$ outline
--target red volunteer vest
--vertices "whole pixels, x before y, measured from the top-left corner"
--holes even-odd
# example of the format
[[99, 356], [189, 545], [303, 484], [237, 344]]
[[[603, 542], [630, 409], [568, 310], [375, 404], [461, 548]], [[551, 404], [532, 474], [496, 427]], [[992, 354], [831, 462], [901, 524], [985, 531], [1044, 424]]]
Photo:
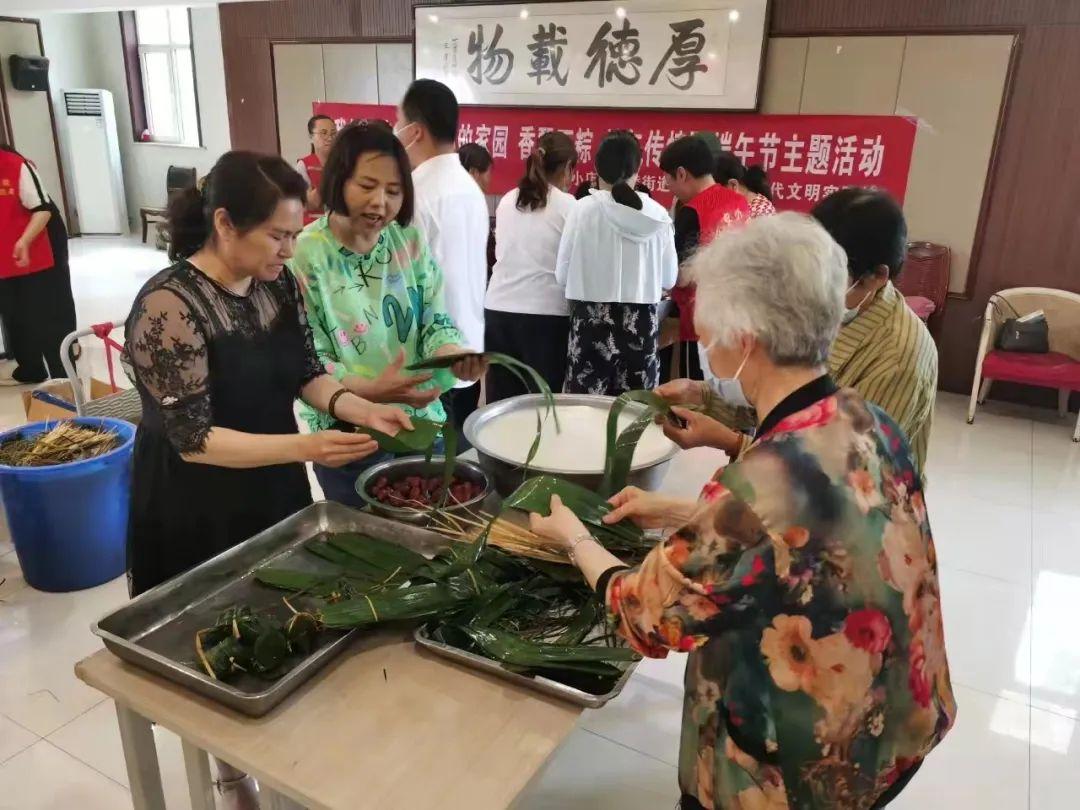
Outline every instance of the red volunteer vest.
[[[699, 248], [708, 245], [719, 231], [749, 219], [750, 213], [749, 205], [742, 195], [720, 184], [714, 184], [685, 204], [697, 213], [700, 227]], [[695, 284], [676, 288], [671, 291], [671, 297], [678, 304], [680, 315], [680, 340], [687, 342], [697, 342], [697, 336], [693, 322], [694, 316]]]
[[19, 192], [19, 180], [24, 161], [19, 155], [0, 149], [0, 278], [6, 279], [27, 275], [51, 268], [55, 264], [46, 228], [31, 243], [29, 254], [29, 264], [25, 267], [16, 266], [13, 257], [15, 244], [24, 231], [31, 218], [31, 212], [23, 206]]
[[[312, 188], [319, 188], [323, 171], [323, 167], [317, 155], [313, 151], [299, 160], [305, 165]], [[304, 221], [305, 225], [315, 221], [323, 215], [319, 212], [308, 211], [304, 211]]]

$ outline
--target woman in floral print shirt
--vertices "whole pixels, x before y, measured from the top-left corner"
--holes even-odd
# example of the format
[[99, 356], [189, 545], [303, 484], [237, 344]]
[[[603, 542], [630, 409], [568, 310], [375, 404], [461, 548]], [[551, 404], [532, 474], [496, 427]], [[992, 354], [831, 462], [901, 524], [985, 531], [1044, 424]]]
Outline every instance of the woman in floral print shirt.
[[[421, 359], [463, 352], [461, 335], [445, 310], [443, 276], [417, 229], [411, 225], [414, 197], [408, 160], [403, 147], [385, 121], [352, 124], [337, 135], [323, 170], [321, 196], [330, 212], [310, 225], [300, 234], [291, 266], [301, 292], [313, 334], [315, 350], [326, 371], [351, 392], [372, 401], [401, 404], [409, 414], [442, 423], [447, 417], [438, 397], [459, 379], [479, 379], [486, 366], [477, 356], [454, 363], [450, 370], [426, 374], [411, 374], [403, 368]], [[327, 498], [348, 504], [364, 506], [353, 488], [360, 471], [388, 457], [380, 454], [337, 469], [315, 464], [315, 473]], [[326, 414], [302, 405], [301, 412], [313, 432], [331, 427], [333, 420]]]
[[593, 540], [572, 512], [553, 499], [550, 517], [533, 516], [534, 529], [562, 543], [603, 598], [629, 644], [647, 656], [663, 657], [671, 650], [689, 652], [679, 776], [684, 808], [877, 808], [894, 799], [951, 726], [956, 714], [944, 645], [935, 554], [920, 483], [904, 434], [889, 417], [851, 390], [838, 390], [823, 368], [839, 325], [847, 279], [845, 255], [817, 223], [791, 213], [757, 220], [699, 253], [698, 326], [714, 373], [736, 381], [762, 418], [754, 445], [714, 477], [696, 503], [628, 489], [614, 497], [610, 521], [630, 518], [646, 528], [679, 527], [636, 568], [628, 569]]

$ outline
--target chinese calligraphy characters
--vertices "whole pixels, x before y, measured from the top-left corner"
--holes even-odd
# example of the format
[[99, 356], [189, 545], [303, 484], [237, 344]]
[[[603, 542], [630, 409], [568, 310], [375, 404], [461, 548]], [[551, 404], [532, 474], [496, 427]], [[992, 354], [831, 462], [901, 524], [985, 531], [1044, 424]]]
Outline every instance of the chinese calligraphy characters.
[[568, 74], [560, 71], [564, 49], [567, 44], [566, 31], [565, 27], [551, 23], [546, 27], [538, 24], [537, 32], [532, 36], [533, 42], [528, 47], [532, 54], [529, 78], [535, 78], [537, 85], [546, 80], [553, 80], [562, 87], [566, 85]]
[[477, 85], [482, 84], [484, 80], [491, 84], [498, 85], [503, 83], [509, 78], [514, 66], [514, 54], [510, 49], [498, 47], [504, 32], [502, 24], [496, 24], [493, 39], [485, 46], [485, 33], [483, 24], [479, 24], [475, 31], [471, 32], [468, 41], [468, 55], [474, 57], [468, 68], [468, 75]]
[[686, 90], [692, 87], [697, 73], [706, 73], [709, 67], [701, 62], [701, 53], [705, 45], [705, 37], [701, 29], [705, 24], [702, 19], [692, 19], [686, 21], [671, 23], [670, 27], [673, 31], [671, 44], [657, 66], [650, 79], [649, 84], [654, 85], [670, 60], [671, 65], [668, 69], [668, 81], [679, 90]]
[[640, 69], [644, 60], [638, 55], [640, 48], [639, 30], [632, 27], [628, 17], [624, 17], [621, 29], [615, 30], [610, 22], [604, 22], [592, 40], [586, 55], [590, 61], [584, 77], [589, 80], [596, 71], [600, 88], [615, 78], [625, 85], [636, 84], [640, 76]]

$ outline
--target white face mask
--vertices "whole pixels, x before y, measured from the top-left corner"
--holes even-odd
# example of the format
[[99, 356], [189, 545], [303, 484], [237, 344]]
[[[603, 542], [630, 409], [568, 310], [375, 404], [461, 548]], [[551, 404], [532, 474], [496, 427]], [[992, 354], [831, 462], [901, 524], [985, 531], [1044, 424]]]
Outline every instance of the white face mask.
[[406, 131], [410, 127], [416, 125], [416, 122], [410, 122], [398, 129], [394, 129], [393, 133], [402, 143], [406, 151], [416, 144], [419, 136], [410, 143], [406, 143], [402, 137], [402, 133]]
[[[734, 374], [731, 378], [718, 378], [711, 374], [706, 375], [707, 382], [714, 392], [721, 398], [732, 405], [738, 407], [753, 407], [746, 397], [744, 389], [739, 377], [749, 358], [750, 351], [748, 350]], [[707, 354], [715, 344], [711, 344], [706, 349], [705, 355], [702, 359], [705, 366], [711, 371], [708, 365]]]
[[[854, 308], [846, 308], [841, 321], [841, 323], [844, 327], [854, 321], [860, 313], [862, 307], [869, 298], [873, 295], [873, 291], [866, 294]], [[859, 282], [855, 282], [846, 291], [845, 296], [858, 286]]]

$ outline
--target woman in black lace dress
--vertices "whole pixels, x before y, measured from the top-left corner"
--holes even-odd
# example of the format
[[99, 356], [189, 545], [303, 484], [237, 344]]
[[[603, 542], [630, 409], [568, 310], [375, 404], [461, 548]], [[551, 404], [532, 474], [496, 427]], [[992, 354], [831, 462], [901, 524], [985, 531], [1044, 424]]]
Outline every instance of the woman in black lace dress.
[[373, 454], [378, 446], [369, 436], [330, 430], [300, 436], [293, 410], [297, 398], [344, 421], [393, 433], [412, 426], [403, 410], [371, 403], [348, 392], [320, 366], [295, 281], [285, 267], [301, 228], [306, 186], [302, 178], [280, 158], [230, 151], [213, 166], [202, 192], [192, 189], [174, 200], [169, 210], [170, 257], [178, 261], [151, 279], [138, 294], [126, 327], [126, 358], [142, 399], [144, 415], [136, 437], [128, 549], [130, 591], [136, 595], [249, 538], [312, 502], [304, 461], [339, 467]]

